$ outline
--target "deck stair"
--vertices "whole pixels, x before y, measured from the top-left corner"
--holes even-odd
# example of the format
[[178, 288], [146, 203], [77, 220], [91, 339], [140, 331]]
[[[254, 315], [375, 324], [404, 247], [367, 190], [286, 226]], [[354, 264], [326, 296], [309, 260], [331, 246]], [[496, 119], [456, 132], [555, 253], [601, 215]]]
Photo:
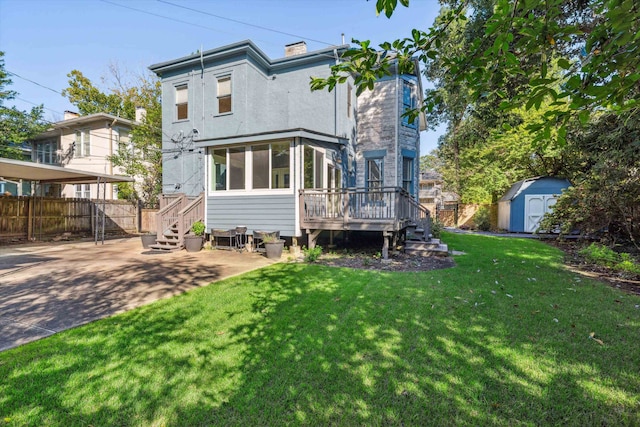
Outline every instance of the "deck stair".
[[156, 240], [155, 244], [148, 246], [152, 250], [169, 252], [170, 251], [177, 251], [184, 248], [184, 236], [190, 233], [190, 229], [194, 222], [204, 220], [204, 194], [202, 193], [196, 197], [189, 197], [181, 193], [168, 195], [163, 195], [163, 199], [161, 199], [161, 209], [156, 215], [156, 223], [158, 228]]
[[165, 231], [160, 239], [156, 239], [156, 244], [150, 245], [150, 249], [162, 251], [177, 251], [183, 249], [183, 245], [184, 246], [179, 237], [178, 227], [177, 224], [173, 224], [170, 228]]
[[407, 254], [427, 257], [432, 256], [448, 256], [448, 246], [444, 244], [438, 239], [431, 238], [425, 241], [423, 240], [406, 240], [404, 249]]
[[433, 238], [430, 232], [430, 223], [428, 221], [419, 221], [407, 227], [407, 235], [404, 248], [405, 253], [412, 255], [425, 256], [448, 256], [448, 246], [440, 241], [440, 239]]

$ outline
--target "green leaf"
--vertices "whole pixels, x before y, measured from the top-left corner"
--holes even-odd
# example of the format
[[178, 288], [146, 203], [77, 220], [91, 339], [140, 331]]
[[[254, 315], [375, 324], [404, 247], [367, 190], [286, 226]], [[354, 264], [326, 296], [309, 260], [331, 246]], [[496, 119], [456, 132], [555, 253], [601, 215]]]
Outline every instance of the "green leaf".
[[560, 58], [559, 60], [558, 58], [558, 66], [566, 70], [568, 70], [571, 68], [571, 64], [568, 60], [564, 58]]

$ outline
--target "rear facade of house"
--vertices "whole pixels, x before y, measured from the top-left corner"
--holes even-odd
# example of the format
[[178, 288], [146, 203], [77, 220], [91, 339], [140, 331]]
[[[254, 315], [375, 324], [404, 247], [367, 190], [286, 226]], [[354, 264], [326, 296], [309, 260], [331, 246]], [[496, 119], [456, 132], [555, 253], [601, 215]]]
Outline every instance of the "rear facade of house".
[[[331, 68], [349, 46], [337, 46], [307, 53], [304, 42], [286, 46], [284, 58], [271, 59], [249, 40], [154, 65], [149, 68], [162, 79], [163, 125], [163, 194], [168, 197], [178, 194], [193, 198], [200, 196], [204, 204], [203, 217], [208, 230], [246, 226], [249, 234], [256, 230], [278, 230], [283, 237], [300, 238], [308, 232], [300, 223], [307, 205], [301, 195], [304, 191], [338, 192], [349, 188], [378, 189], [386, 187], [401, 188], [417, 200], [420, 122], [410, 123], [401, 114], [420, 103], [421, 90], [418, 71], [411, 75], [393, 75], [378, 82], [375, 89], [356, 97], [352, 79], [330, 91], [310, 91], [310, 77], [329, 77]], [[332, 207], [323, 206], [325, 215]]]

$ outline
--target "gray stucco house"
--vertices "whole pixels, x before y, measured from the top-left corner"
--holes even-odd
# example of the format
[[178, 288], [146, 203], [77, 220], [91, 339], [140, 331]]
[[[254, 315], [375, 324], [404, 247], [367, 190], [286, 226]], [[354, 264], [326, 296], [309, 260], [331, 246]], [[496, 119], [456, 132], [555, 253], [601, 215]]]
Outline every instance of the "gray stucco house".
[[366, 91], [357, 98], [352, 79], [330, 91], [310, 91], [310, 77], [327, 77], [348, 46], [344, 44], [307, 53], [305, 42], [285, 46], [285, 57], [272, 60], [250, 40], [237, 43], [153, 65], [149, 68], [161, 78], [163, 119], [163, 210], [173, 212], [160, 222], [159, 239], [166, 235], [178, 212], [195, 203], [202, 206], [183, 214], [183, 225], [173, 227], [176, 234], [186, 233], [191, 220], [204, 219], [208, 230], [247, 227], [248, 235], [257, 230], [279, 230], [281, 235], [296, 241], [302, 237], [310, 237], [310, 245], [322, 230], [337, 232], [358, 229], [378, 231], [391, 235], [400, 232], [410, 216], [429, 215], [417, 209], [420, 133], [425, 121], [410, 123], [402, 115], [405, 110], [420, 104], [422, 91], [418, 66], [413, 74], [394, 75], [380, 80], [373, 91]]

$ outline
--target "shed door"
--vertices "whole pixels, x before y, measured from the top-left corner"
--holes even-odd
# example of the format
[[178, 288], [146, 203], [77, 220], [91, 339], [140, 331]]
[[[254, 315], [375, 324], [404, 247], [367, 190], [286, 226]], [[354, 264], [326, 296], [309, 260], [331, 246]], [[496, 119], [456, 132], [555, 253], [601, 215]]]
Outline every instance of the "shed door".
[[537, 230], [544, 214], [553, 210], [553, 206], [556, 204], [557, 196], [553, 195], [525, 195], [525, 232], [533, 233]]

